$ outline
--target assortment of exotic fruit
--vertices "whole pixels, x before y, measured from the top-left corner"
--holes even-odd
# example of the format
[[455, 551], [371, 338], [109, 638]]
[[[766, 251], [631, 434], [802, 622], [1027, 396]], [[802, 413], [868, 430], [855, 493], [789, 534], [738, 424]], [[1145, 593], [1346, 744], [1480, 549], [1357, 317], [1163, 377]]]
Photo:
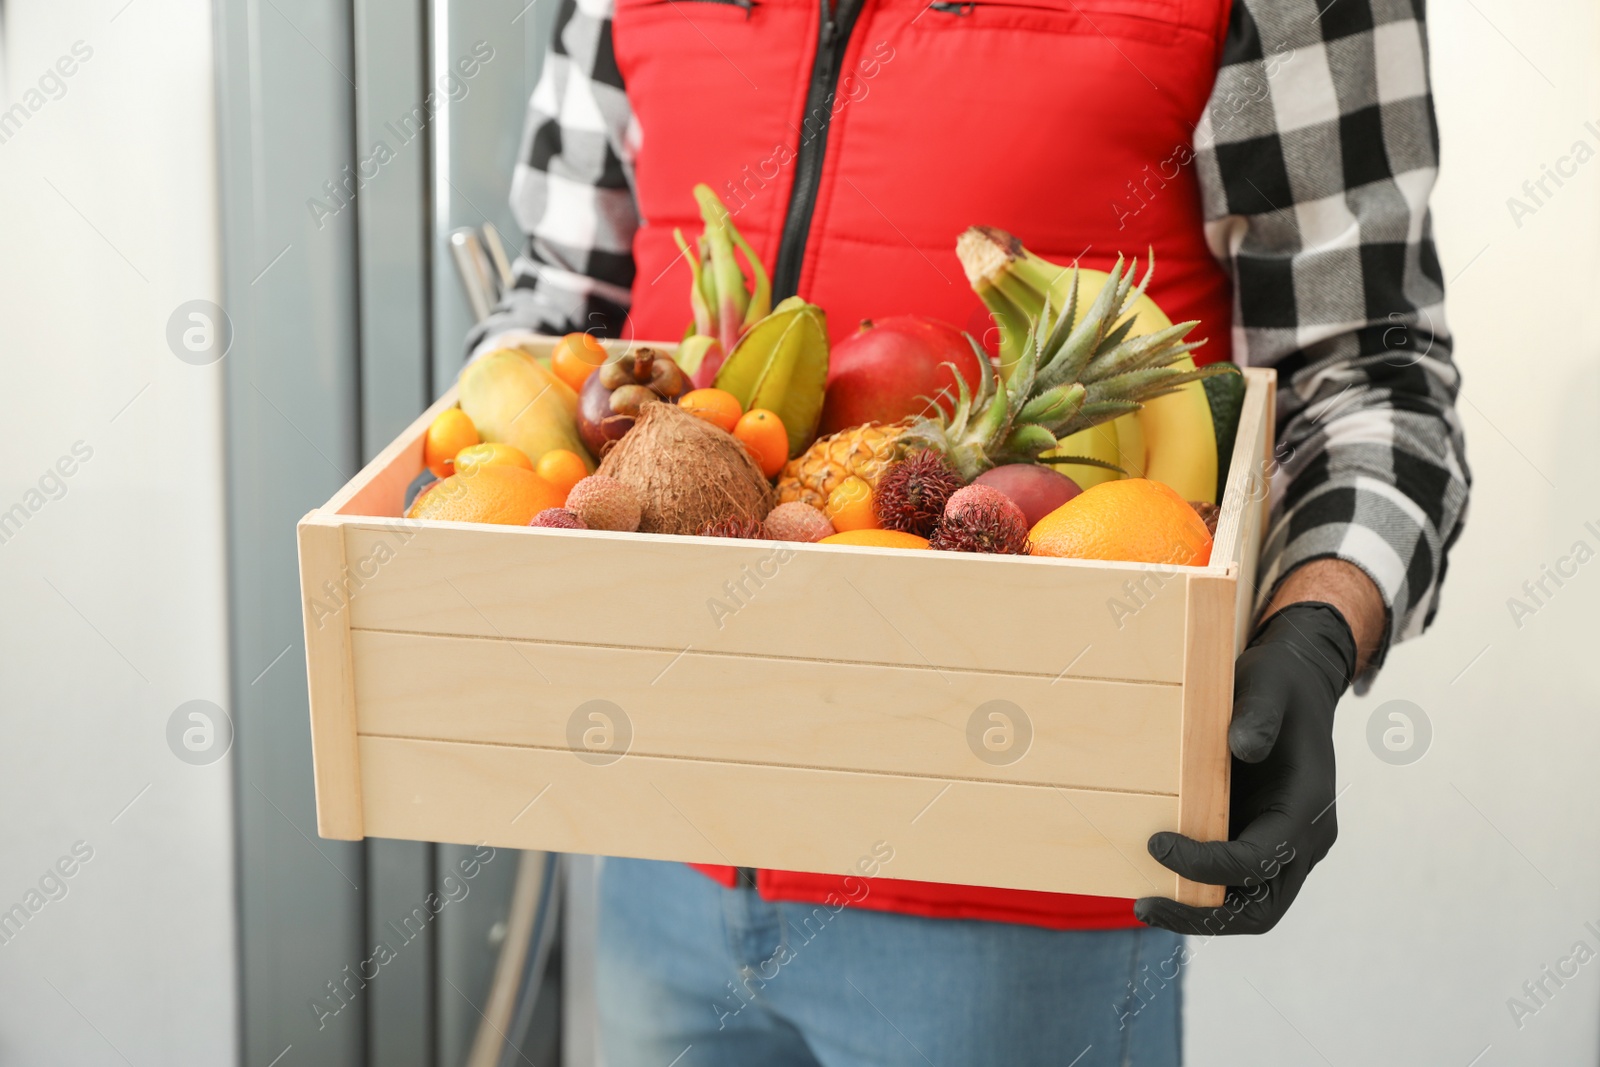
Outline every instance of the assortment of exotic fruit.
[[1201, 565], [1207, 562], [1245, 387], [1231, 363], [1194, 364], [1193, 322], [1173, 324], [1145, 292], [1153, 271], [1119, 259], [1109, 273], [1049, 263], [1002, 230], [974, 226], [959, 237], [956, 251], [970, 283], [998, 326], [996, 353], [952, 325], [917, 315], [896, 315], [869, 322], [830, 351], [825, 310], [794, 296], [773, 305], [769, 276], [711, 188], [694, 189], [705, 227], [693, 244], [676, 234], [690, 272], [689, 327], [676, 347], [608, 347], [586, 333], [562, 337], [545, 359], [517, 347], [488, 352], [462, 370], [456, 406], [441, 413], [426, 431], [423, 462], [437, 479], [422, 487], [407, 510], [408, 518], [521, 525], [550, 530], [599, 530], [924, 550]]

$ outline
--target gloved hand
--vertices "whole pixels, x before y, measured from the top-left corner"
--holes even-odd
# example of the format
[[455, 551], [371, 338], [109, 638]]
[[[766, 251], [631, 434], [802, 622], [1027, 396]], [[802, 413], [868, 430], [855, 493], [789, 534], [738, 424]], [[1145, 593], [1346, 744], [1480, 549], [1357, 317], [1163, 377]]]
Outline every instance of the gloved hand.
[[1273, 928], [1291, 905], [1312, 867], [1327, 854], [1336, 839], [1334, 750], [1331, 733], [1336, 704], [1353, 678], [1357, 647], [1350, 627], [1340, 612], [1327, 603], [1305, 602], [1290, 605], [1264, 621], [1237, 662], [1233, 716], [1228, 737], [1233, 761], [1229, 842], [1200, 842], [1173, 832], [1154, 833], [1147, 844], [1153, 858], [1192, 881], [1229, 886], [1222, 907], [1197, 909], [1159, 896], [1136, 900], [1135, 917], [1149, 925], [1196, 935], [1263, 933]]

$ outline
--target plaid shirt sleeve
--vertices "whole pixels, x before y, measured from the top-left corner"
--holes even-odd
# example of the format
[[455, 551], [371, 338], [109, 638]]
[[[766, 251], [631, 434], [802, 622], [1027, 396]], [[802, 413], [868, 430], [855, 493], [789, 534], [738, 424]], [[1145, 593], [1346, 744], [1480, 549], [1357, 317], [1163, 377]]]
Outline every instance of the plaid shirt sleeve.
[[1459, 385], [1443, 309], [1444, 283], [1426, 206], [1437, 172], [1438, 142], [1429, 83], [1422, 0], [1235, 0], [1216, 85], [1196, 134], [1196, 156], [1211, 248], [1233, 275], [1235, 296], [1234, 350], [1239, 361], [1278, 369], [1278, 468], [1259, 581], [1260, 605], [1295, 566], [1324, 557], [1348, 560], [1371, 576], [1389, 609], [1388, 627], [1372, 668], [1380, 665], [1390, 643], [1420, 633], [1436, 613], [1447, 552], [1463, 528], [1470, 480], [1454, 401]]
[[515, 329], [549, 334], [591, 330], [603, 336], [618, 336], [626, 315], [634, 273], [631, 243], [639, 221], [633, 191], [632, 160], [637, 128], [615, 61], [611, 37], [612, 0], [562, 0], [539, 80], [531, 97], [510, 196], [512, 210], [528, 242], [513, 264], [514, 286], [490, 316], [474, 329], [466, 342], [469, 353], [486, 339]]

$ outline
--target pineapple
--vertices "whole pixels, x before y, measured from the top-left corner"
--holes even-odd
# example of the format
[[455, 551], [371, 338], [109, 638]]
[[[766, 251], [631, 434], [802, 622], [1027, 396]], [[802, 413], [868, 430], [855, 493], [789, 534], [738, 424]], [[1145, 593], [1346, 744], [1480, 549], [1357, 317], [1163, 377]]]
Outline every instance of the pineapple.
[[1171, 365], [1202, 344], [1183, 341], [1197, 323], [1189, 321], [1131, 340], [1132, 306], [1144, 293], [1150, 272], [1137, 285], [1120, 258], [1102, 289], [1078, 322], [1076, 270], [1060, 315], [1053, 317], [1048, 299], [1038, 317], [1030, 320], [1026, 345], [1002, 378], [975, 341], [981, 377], [975, 394], [958, 375], [959, 395], [950, 415], [935, 407], [934, 414], [890, 425], [868, 424], [821, 438], [783, 469], [778, 485], [780, 502], [801, 501], [820, 507], [838, 484], [854, 474], [874, 487], [888, 465], [915, 447], [938, 451], [967, 482], [993, 466], [1018, 462], [1095, 462], [1077, 457], [1039, 458], [1073, 434], [1138, 409], [1143, 401], [1166, 394], [1190, 381], [1235, 369], [1225, 363], [1192, 370]]
[[779, 503], [801, 502], [823, 509], [832, 492], [849, 477], [857, 476], [875, 489], [879, 478], [887, 468], [903, 451], [903, 437], [914, 425], [909, 420], [889, 425], [871, 423], [847, 429], [819, 439], [800, 456], [788, 462], [781, 472], [778, 484]]

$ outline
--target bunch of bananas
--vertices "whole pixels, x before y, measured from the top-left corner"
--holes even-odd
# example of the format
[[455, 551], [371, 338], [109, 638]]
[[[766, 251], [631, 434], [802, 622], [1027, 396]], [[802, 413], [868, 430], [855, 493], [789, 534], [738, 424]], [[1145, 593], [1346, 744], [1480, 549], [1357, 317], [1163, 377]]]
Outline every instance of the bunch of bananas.
[[[1144, 477], [1164, 482], [1189, 501], [1218, 503], [1227, 441], [1221, 442], [1206, 383], [1194, 379], [1161, 396], [1145, 400], [1137, 410], [1064, 439], [1059, 448], [1041, 458], [1088, 457], [1094, 464], [1056, 464], [1084, 488], [1118, 476], [1111, 466], [1131, 477]], [[971, 227], [958, 239], [957, 252], [969, 281], [999, 326], [1001, 373], [1009, 377], [1024, 356], [1032, 328], [1046, 308], [1068, 308], [1075, 277], [1078, 315], [1093, 305], [1111, 276], [1102, 272], [1055, 264], [1027, 250], [1015, 236], [991, 227]], [[1158, 344], [1177, 328], [1141, 287], [1115, 331], [1123, 339]], [[1243, 387], [1237, 374], [1206, 379], [1215, 394], [1225, 399]], [[1185, 353], [1170, 365], [1177, 371], [1194, 370], [1192, 358]]]

